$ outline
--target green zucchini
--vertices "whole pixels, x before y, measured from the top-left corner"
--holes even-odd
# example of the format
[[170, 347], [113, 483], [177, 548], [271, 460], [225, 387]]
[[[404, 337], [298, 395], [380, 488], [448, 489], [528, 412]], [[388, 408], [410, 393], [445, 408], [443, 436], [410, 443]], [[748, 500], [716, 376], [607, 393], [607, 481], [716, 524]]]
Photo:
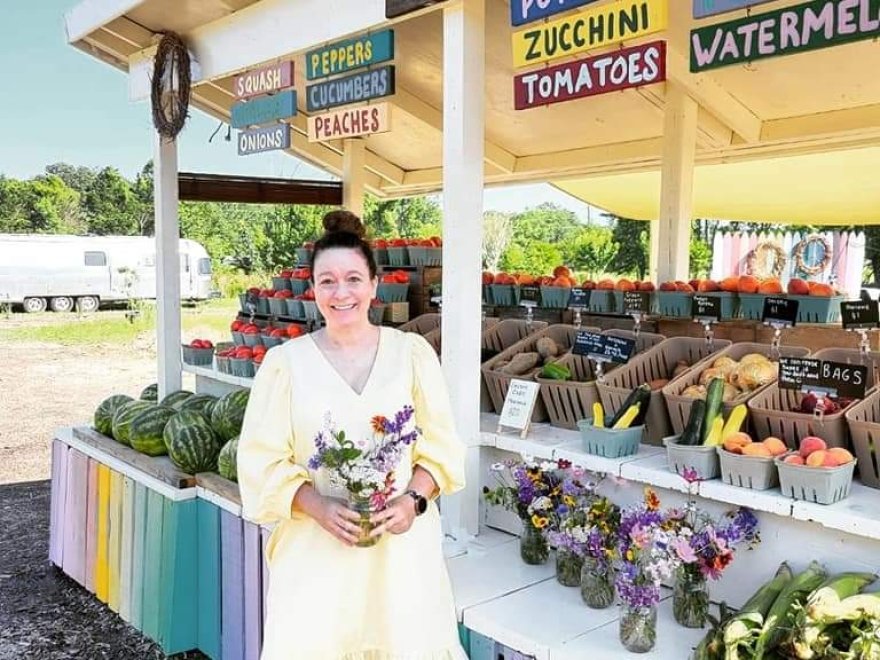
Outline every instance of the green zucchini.
[[695, 446], [701, 444], [700, 435], [706, 413], [706, 402], [701, 399], [695, 399], [692, 403], [689, 417], [686, 426], [681, 435], [677, 443], [682, 445]]
[[699, 441], [695, 444], [704, 444], [711, 430], [714, 421], [722, 412], [724, 381], [722, 378], [713, 378], [710, 383], [707, 391], [706, 402], [706, 411], [705, 415], [699, 436]]
[[650, 388], [646, 383], [633, 389], [621, 405], [610, 418], [606, 420], [606, 428], [612, 428], [633, 404], [640, 403], [639, 413], [630, 426], [637, 426], [644, 423], [644, 415], [647, 410], [651, 392]]

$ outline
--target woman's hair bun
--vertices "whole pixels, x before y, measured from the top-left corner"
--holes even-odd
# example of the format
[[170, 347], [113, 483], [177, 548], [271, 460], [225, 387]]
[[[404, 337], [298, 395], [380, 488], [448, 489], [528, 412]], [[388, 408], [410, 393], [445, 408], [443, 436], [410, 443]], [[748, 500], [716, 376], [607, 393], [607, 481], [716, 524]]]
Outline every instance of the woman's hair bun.
[[345, 232], [353, 234], [360, 238], [364, 238], [366, 234], [366, 228], [358, 217], [349, 211], [339, 210], [326, 214], [323, 219], [323, 225], [325, 230], [325, 234], [330, 234], [338, 232]]

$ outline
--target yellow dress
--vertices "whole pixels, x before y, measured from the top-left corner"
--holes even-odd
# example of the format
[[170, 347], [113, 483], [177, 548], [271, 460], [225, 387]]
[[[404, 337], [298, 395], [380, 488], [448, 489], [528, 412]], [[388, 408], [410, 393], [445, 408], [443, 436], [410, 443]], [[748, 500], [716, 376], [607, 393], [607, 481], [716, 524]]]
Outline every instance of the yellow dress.
[[459, 643], [453, 597], [442, 551], [442, 534], [438, 509], [433, 502], [404, 535], [386, 534], [371, 548], [346, 547], [303, 513], [291, 514], [291, 503], [298, 488], [308, 481], [324, 495], [345, 497], [331, 486], [323, 470], [308, 470], [307, 461], [315, 452], [314, 439], [322, 428], [327, 412], [349, 439], [370, 439], [372, 418], [380, 414], [390, 418], [407, 403], [415, 407], [415, 420], [423, 435], [408, 449], [395, 474], [400, 491], [408, 484], [414, 464], [430, 471], [443, 493], [452, 493], [464, 486], [464, 448], [455, 432], [446, 386], [435, 352], [421, 336], [382, 327], [375, 362], [363, 391], [358, 395], [324, 357], [310, 336], [302, 336], [269, 351], [254, 382], [240, 438], [238, 452], [238, 477], [245, 517], [261, 523], [276, 523], [266, 550], [270, 574], [262, 660], [467, 660]]

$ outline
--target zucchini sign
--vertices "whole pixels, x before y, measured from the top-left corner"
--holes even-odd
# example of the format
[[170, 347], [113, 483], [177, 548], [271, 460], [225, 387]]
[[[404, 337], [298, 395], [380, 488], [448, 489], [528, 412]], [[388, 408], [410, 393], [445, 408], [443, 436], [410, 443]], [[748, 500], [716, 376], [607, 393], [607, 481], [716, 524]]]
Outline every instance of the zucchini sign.
[[691, 30], [690, 71], [694, 73], [715, 68], [772, 57], [799, 53], [880, 36], [880, 0], [815, 0], [803, 4], [697, 29]]

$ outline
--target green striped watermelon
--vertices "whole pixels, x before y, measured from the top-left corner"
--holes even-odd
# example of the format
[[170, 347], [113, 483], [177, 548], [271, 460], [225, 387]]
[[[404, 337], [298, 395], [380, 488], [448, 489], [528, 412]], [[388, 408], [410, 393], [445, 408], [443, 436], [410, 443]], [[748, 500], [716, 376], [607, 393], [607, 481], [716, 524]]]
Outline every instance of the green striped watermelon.
[[199, 413], [191, 411], [179, 412], [170, 419], [166, 425], [163, 434], [164, 443], [171, 461], [179, 468], [185, 472], [192, 474], [209, 471], [217, 471], [217, 460], [221, 447], [221, 443], [214, 431], [205, 417]]
[[217, 401], [213, 408], [211, 416], [211, 424], [222, 440], [227, 441], [240, 434], [243, 420], [249, 397], [250, 390], [243, 389], [226, 394]]
[[223, 477], [237, 482], [237, 452], [239, 437], [237, 436], [226, 442], [220, 451], [218, 458], [218, 473]]
[[145, 401], [158, 402], [158, 383], [153, 383], [142, 390], [139, 398]]
[[113, 437], [112, 422], [114, 413], [123, 405], [129, 402], [133, 401], [132, 397], [125, 395], [117, 394], [109, 397], [102, 401], [99, 405], [94, 414], [94, 428], [100, 433], [106, 436]]
[[152, 406], [151, 408], [140, 413], [131, 421], [129, 434], [130, 444], [135, 450], [150, 456], [159, 456], [167, 453], [163, 437], [164, 428], [167, 422], [178, 413], [172, 408], [164, 406]]
[[179, 406], [179, 411], [193, 411], [202, 413], [208, 419], [210, 419], [213, 405], [218, 401], [216, 396], [208, 394], [195, 394], [182, 402]]
[[130, 445], [130, 430], [132, 421], [141, 413], [154, 408], [155, 404], [146, 401], [134, 400], [124, 404], [114, 413], [112, 423], [113, 438], [122, 444], [126, 445]]
[[185, 390], [177, 390], [179, 391], [172, 392], [165, 396], [160, 403], [160, 405], [174, 408], [175, 410], [179, 410], [182, 403], [194, 395], [192, 392]]

